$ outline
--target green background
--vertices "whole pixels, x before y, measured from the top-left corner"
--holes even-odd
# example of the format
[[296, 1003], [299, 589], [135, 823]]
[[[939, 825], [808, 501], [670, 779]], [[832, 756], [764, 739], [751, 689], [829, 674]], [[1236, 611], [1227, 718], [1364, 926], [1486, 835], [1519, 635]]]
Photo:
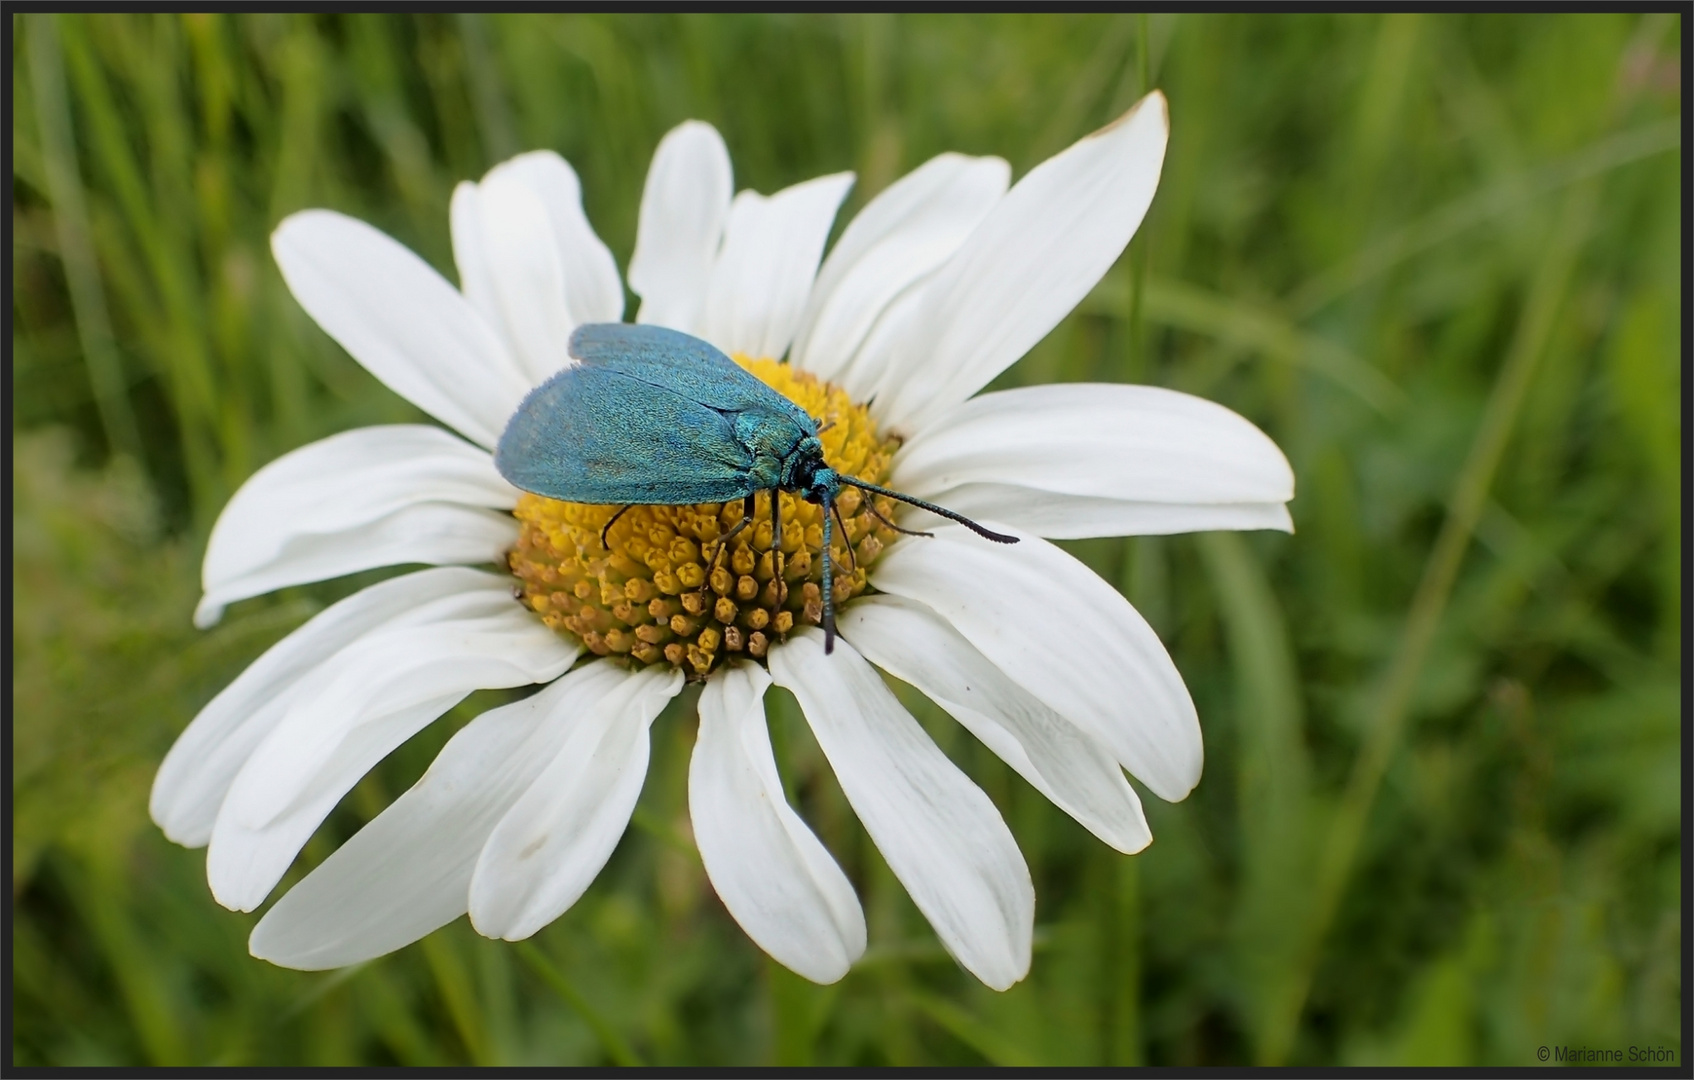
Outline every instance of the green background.
[[[1680, 1057], [1680, 531], [1679, 18], [1604, 16], [638, 17], [13, 16], [13, 1060], [22, 1063], [1533, 1064], [1539, 1045], [1666, 1047]], [[585, 898], [529, 943], [491, 943], [460, 921], [397, 954], [340, 973], [293, 973], [247, 957], [251, 917], [222, 910], [205, 887], [202, 853], [171, 846], [146, 819], [146, 792], [158, 760], [195, 711], [266, 646], [373, 574], [241, 603], [210, 633], [189, 626], [205, 538], [222, 504], [260, 464], [350, 426], [421, 417], [346, 357], [292, 302], [268, 254], [267, 235], [288, 212], [323, 205], [375, 222], [452, 277], [446, 211], [452, 185], [525, 148], [556, 148], [580, 171], [590, 220], [626, 266], [645, 167], [661, 134], [689, 116], [718, 125], [742, 186], [766, 191], [841, 168], [860, 176], [840, 221], [902, 173], [944, 149], [1006, 156], [1018, 176], [1159, 86], [1171, 100], [1171, 146], [1150, 218], [1122, 260], [1074, 314], [996, 384], [1097, 380], [1159, 383], [1220, 400], [1265, 428], [1294, 463], [1296, 531], [1068, 543], [1157, 627], [1193, 692], [1206, 737], [1206, 776], [1182, 805], [1147, 802], [1156, 842], [1133, 859], [1108, 851], [914, 694], [912, 709], [1001, 808], [1029, 861], [1038, 894], [1035, 964], [1023, 984], [996, 995], [955, 966], [860, 831], [787, 696], [773, 693], [773, 729], [801, 807], [861, 891], [870, 950], [841, 984], [820, 989], [775, 966], [740, 933], [711, 892], [686, 833], [685, 771], [694, 718], [687, 694], [654, 727], [654, 763], [634, 826]], [[502, 696], [480, 693], [393, 756], [346, 799], [300, 859], [311, 866], [416, 777], [451, 731]]]

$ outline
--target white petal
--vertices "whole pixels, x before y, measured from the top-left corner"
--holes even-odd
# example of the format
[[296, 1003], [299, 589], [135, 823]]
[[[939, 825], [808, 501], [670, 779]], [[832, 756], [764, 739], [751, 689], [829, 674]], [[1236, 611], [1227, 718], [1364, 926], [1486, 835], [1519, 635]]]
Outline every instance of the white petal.
[[169, 751], [155, 779], [150, 798], [150, 815], [170, 839], [191, 848], [209, 842], [215, 817], [232, 781], [256, 747], [280, 720], [300, 678], [365, 634], [396, 619], [403, 620], [447, 596], [489, 588], [493, 576], [468, 569], [444, 568], [405, 575], [370, 586], [324, 610], [269, 649], [202, 709]]
[[540, 383], [569, 361], [565, 346], [572, 328], [586, 322], [617, 321], [623, 312], [622, 288], [611, 253], [594, 233], [582, 209], [580, 184], [569, 164], [550, 150], [521, 155], [492, 169], [480, 185], [460, 184], [451, 205], [455, 250], [465, 294], [492, 325], [497, 327], [532, 383]]
[[301, 583], [325, 580], [372, 568], [410, 564], [441, 565], [475, 565], [501, 562], [520, 534], [517, 524], [511, 517], [450, 504], [424, 503], [399, 509], [381, 518], [338, 533], [295, 535], [277, 558], [249, 573], [222, 583], [215, 592], [206, 593], [195, 611], [195, 624], [203, 628], [217, 623], [227, 603]]
[[[302, 794], [290, 810], [262, 827], [251, 827], [229, 813], [220, 812], [214, 825], [207, 853], [207, 876], [214, 898], [232, 910], [251, 911], [264, 901], [311, 835], [349, 789], [394, 748], [462, 700], [465, 694], [450, 694], [381, 714], [349, 732], [324, 772]], [[251, 758], [237, 778], [231, 791], [235, 791], [256, 764]]]
[[422, 425], [392, 425], [351, 430], [299, 448], [270, 463], [251, 476], [225, 506], [212, 530], [202, 574], [204, 593], [195, 622], [203, 628], [216, 622], [225, 604], [282, 587], [397, 563], [496, 562], [516, 538], [515, 522], [507, 515], [484, 514], [479, 508], [510, 510], [518, 493], [497, 474], [489, 455], [440, 429]]
[[557, 753], [498, 823], [480, 855], [470, 886], [469, 909], [474, 927], [486, 936], [518, 940], [528, 937], [559, 916], [579, 898], [608, 859], [627, 826], [645, 777], [649, 752], [648, 727], [684, 682], [679, 671], [655, 666], [627, 676], [625, 685], [573, 719], [570, 731]]
[[932, 742], [871, 667], [847, 644], [838, 640], [833, 655], [824, 654], [822, 632], [808, 627], [771, 650], [769, 657], [774, 680], [794, 693], [850, 804], [889, 865], [950, 952], [967, 969], [993, 989], [1004, 990], [1028, 973], [1035, 895], [1026, 864], [996, 807]]
[[[889, 547], [872, 571], [871, 582], [881, 591], [919, 601], [947, 619], [976, 648], [1024, 689], [1099, 740], [1129, 771], [1163, 799], [1180, 801], [1199, 780], [1203, 755], [1198, 717], [1181, 677], [1156, 634], [1126, 600], [1079, 561], [1053, 545], [1025, 533], [1017, 545], [1004, 546], [985, 541], [958, 525], [936, 527], [933, 539], [907, 538]], [[1018, 534], [997, 522], [985, 521], [985, 527]]]
[[511, 356], [513, 346], [505, 328], [499, 290], [487, 245], [482, 219], [478, 184], [462, 180], [455, 186], [450, 203], [450, 232], [461, 293], [483, 319], [486, 325], [496, 332]]
[[855, 401], [865, 402], [879, 425], [887, 427], [882, 404], [892, 398], [892, 389], [903, 380], [896, 363], [901, 359], [902, 343], [921, 328], [928, 316], [927, 290], [939, 271], [935, 271], [911, 284], [888, 304], [880, 314], [862, 344], [843, 370], [832, 380], [847, 390]]
[[252, 955], [293, 969], [318, 970], [357, 963], [396, 950], [467, 912], [469, 887], [477, 857], [501, 817], [556, 754], [578, 713], [594, 710], [601, 699], [624, 685], [628, 674], [608, 662], [595, 662], [574, 670], [527, 699], [486, 712], [455, 734], [419, 781], [278, 901], [253, 930], [249, 945]]
[[566, 344], [575, 325], [567, 308], [565, 274], [545, 202], [514, 172], [496, 169], [474, 191], [459, 197], [467, 215], [480, 227], [481, 244], [500, 319], [496, 322], [530, 384], [539, 384], [569, 362]]
[[565, 302], [573, 324], [621, 321], [624, 305], [623, 289], [612, 254], [590, 225], [583, 208], [580, 181], [571, 166], [555, 152], [546, 150], [524, 153], [494, 168], [484, 180], [485, 186], [499, 181], [509, 174], [528, 186], [545, 205], [563, 274]]
[[877, 195], [849, 224], [820, 269], [793, 350], [793, 363], [829, 381], [842, 371], [865, 340], [877, 318], [896, 296], [948, 259], [1006, 191], [1010, 169], [1003, 159], [945, 153], [930, 160]]
[[451, 694], [549, 681], [563, 672], [580, 649], [568, 638], [555, 634], [511, 595], [509, 577], [472, 572], [476, 585], [412, 607], [359, 636], [302, 678], [280, 722], [253, 755], [219, 813], [259, 828], [289, 810], [311, 786], [354, 728], [390, 712]]
[[580, 651], [512, 600], [507, 583], [491, 575], [495, 587], [447, 598], [413, 613], [417, 621], [402, 626], [397, 621], [369, 632], [300, 680], [283, 716], [236, 776], [214, 825], [207, 861], [208, 878], [215, 897], [227, 907], [247, 911], [261, 903], [323, 818], [358, 780], [398, 745], [475, 689], [511, 687], [552, 680], [565, 671]]
[[492, 448], [511, 414], [531, 386], [494, 332], [465, 298], [412, 252], [373, 227], [332, 211], [312, 210], [290, 215], [272, 235], [272, 250], [289, 289], [308, 314], [356, 360], [392, 390], [481, 445]]
[[1292, 499], [1295, 479], [1286, 458], [1270, 438], [1239, 414], [1203, 398], [1157, 387], [1107, 384], [1057, 384], [983, 394], [946, 413], [904, 444], [896, 457], [891, 483], [899, 490], [929, 498], [965, 483], [988, 482], [1067, 494], [1145, 502], [1181, 504], [1273, 503]]
[[914, 601], [886, 594], [861, 597], [840, 612], [840, 633], [871, 662], [913, 686], [942, 707], [1053, 802], [1109, 845], [1128, 854], [1142, 850], [1152, 838], [1139, 801], [1115, 760], [1096, 740], [1022, 689], [965, 640], [946, 620]]
[[[1275, 530], [1293, 533], [1293, 522], [1283, 502], [1194, 504], [1140, 502], [1063, 494], [1003, 484], [970, 483], [930, 497], [934, 502], [972, 519], [1002, 521], [1014, 527], [1050, 539], [1169, 534], [1221, 530]], [[907, 508], [900, 519], [909, 527], [926, 529], [941, 520], [915, 508]]]
[[636, 321], [661, 325], [697, 335], [712, 267], [718, 253], [734, 190], [729, 155], [720, 135], [710, 124], [689, 120], [670, 131], [658, 145], [645, 184], [639, 215], [637, 240], [627, 273], [631, 290], [642, 298]]
[[771, 680], [762, 667], [740, 663], [709, 678], [699, 700], [699, 731], [689, 769], [689, 804], [694, 834], [709, 880], [731, 914], [757, 944], [779, 962], [814, 982], [828, 984], [839, 980], [864, 950], [867, 935], [863, 915], [850, 883], [833, 858], [786, 801], [771, 746], [761, 697]]
[[1147, 211], [1159, 178], [1168, 132], [1165, 99], [1155, 91], [1117, 120], [1033, 169], [1010, 190], [930, 284], [925, 325], [902, 344], [902, 356], [895, 362], [902, 379], [884, 410], [889, 425], [907, 435], [924, 430], [927, 424], [974, 393], [1038, 342], [1088, 293], [1122, 252]]
[[835, 213], [853, 181], [852, 173], [839, 173], [796, 184], [769, 197], [747, 190], [737, 195], [732, 205], [722, 247], [708, 283], [700, 335], [726, 352], [781, 359], [797, 330]]

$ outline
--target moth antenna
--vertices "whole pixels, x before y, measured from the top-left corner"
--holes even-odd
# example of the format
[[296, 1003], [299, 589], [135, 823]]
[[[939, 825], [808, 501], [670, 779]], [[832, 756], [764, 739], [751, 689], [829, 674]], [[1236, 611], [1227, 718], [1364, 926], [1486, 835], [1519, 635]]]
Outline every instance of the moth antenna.
[[963, 525], [985, 539], [1004, 544], [1018, 543], [1018, 537], [994, 532], [955, 512], [926, 501], [852, 477], [842, 476], [839, 481], [864, 490], [884, 495], [928, 511]]

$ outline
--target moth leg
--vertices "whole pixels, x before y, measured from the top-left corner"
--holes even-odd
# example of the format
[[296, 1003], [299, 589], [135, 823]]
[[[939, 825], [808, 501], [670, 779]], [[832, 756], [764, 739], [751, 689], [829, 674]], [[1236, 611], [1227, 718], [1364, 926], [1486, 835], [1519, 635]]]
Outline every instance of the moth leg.
[[867, 498], [864, 504], [876, 518], [889, 528], [899, 533], [912, 536], [929, 537], [933, 538], [934, 534], [929, 532], [910, 530], [899, 526], [887, 518], [877, 509], [873, 498]]
[[743, 517], [729, 532], [720, 537], [717, 542], [720, 548], [738, 535], [752, 524], [756, 510], [756, 493], [750, 493], [745, 496], [743, 508]]
[[[850, 567], [846, 568], [849, 572], [856, 571], [856, 554], [853, 549], [850, 537], [839, 512], [838, 506], [832, 499], [830, 509], [843, 534], [843, 538], [849, 557]], [[830, 557], [833, 561], [833, 549], [828, 547]]]
[[782, 549], [781, 538], [782, 523], [780, 501], [780, 489], [774, 487], [769, 493], [772, 521], [772, 534], [773, 570], [777, 584], [777, 602], [779, 606], [786, 602], [788, 590], [785, 575], [785, 555]]
[[849, 476], [841, 476], [841, 482], [867, 492], [883, 495], [916, 506], [965, 526], [984, 538], [995, 542], [1009, 544], [1019, 542], [1017, 537], [995, 532], [960, 514], [921, 499]]
[[711, 578], [720, 563], [724, 548], [721, 542], [714, 551], [713, 555], [706, 568], [705, 574], [698, 592], [703, 599], [710, 589]]
[[711, 577], [719, 565], [730, 541], [752, 524], [756, 510], [756, 493], [749, 493], [744, 499], [742, 519], [729, 531], [718, 539], [711, 561], [706, 569], [706, 575], [700, 591], [703, 595], [710, 587]]
[[608, 539], [609, 531], [619, 518], [636, 504], [626, 504], [612, 516], [601, 530], [600, 539], [602, 547], [609, 550]]

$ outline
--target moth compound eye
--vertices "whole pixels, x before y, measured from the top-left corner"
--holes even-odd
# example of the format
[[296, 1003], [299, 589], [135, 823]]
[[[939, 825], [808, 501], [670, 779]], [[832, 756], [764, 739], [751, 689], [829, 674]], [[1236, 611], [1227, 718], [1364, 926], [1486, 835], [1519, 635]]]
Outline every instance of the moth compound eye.
[[[595, 655], [623, 657], [633, 666], [667, 663], [698, 680], [735, 654], [759, 659], [798, 623], [823, 623], [823, 507], [786, 492], [781, 494], [780, 547], [772, 528], [769, 492], [756, 494], [754, 522], [725, 543], [718, 543], [742, 521], [743, 500], [719, 504], [622, 506], [572, 503], [525, 493], [513, 512], [522, 525], [519, 540], [507, 558], [526, 605], [554, 630], [579, 638]], [[842, 473], [880, 484], [887, 479], [897, 441], [880, 435], [866, 408], [853, 402], [846, 392], [777, 361], [737, 357], [738, 364], [828, 426], [819, 437], [826, 463]], [[897, 536], [873, 511], [892, 521], [897, 502], [845, 487], [836, 502], [845, 528], [835, 530], [833, 588], [836, 606], [867, 590], [867, 569]]]

